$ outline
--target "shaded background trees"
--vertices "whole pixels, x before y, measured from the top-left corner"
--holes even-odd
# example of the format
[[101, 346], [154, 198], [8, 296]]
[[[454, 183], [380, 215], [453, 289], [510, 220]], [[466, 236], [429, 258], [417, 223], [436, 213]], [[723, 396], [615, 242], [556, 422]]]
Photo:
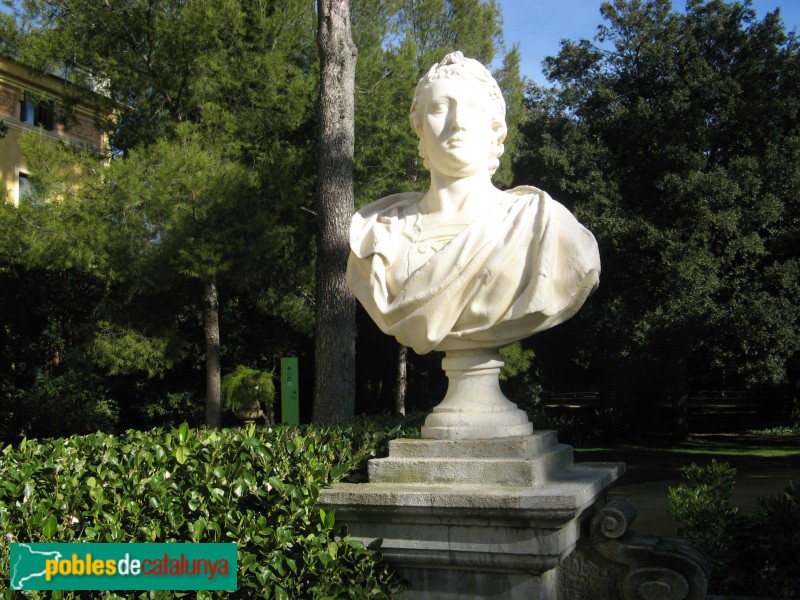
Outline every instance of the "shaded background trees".
[[566, 201], [597, 236], [603, 259], [602, 287], [570, 327], [587, 382], [645, 406], [667, 394], [675, 406], [676, 434], [686, 436], [685, 403], [689, 389], [720, 389], [784, 383], [787, 361], [798, 347], [800, 328], [795, 302], [798, 291], [798, 253], [786, 242], [797, 237], [798, 46], [793, 34], [787, 34], [776, 12], [758, 22], [747, 4], [691, 0], [684, 15], [672, 11], [668, 0], [645, 2], [618, 0], [602, 5], [603, 24], [595, 41], [564, 42], [559, 55], [546, 59], [547, 75], [556, 85], [553, 90], [529, 89], [530, 115], [524, 127], [525, 146], [514, 168], [520, 180], [532, 172], [540, 176], [542, 185]]

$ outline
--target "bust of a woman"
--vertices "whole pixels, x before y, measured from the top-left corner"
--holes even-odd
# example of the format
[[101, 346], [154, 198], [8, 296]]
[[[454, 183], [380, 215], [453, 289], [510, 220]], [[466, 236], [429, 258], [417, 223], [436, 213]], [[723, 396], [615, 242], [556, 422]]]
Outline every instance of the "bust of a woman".
[[348, 286], [381, 329], [422, 355], [432, 350], [447, 351], [445, 366], [451, 383], [447, 398], [456, 393], [449, 363], [497, 362], [496, 349], [563, 322], [575, 313], [598, 284], [600, 268], [599, 255], [594, 237], [562, 206], [541, 190], [525, 186], [506, 191], [497, 190], [490, 180], [499, 163], [506, 133], [504, 100], [495, 80], [483, 65], [454, 51], [433, 67], [418, 83], [411, 111], [411, 123], [419, 138], [419, 152], [431, 174], [431, 185], [426, 193], [402, 193], [385, 197], [362, 208], [352, 219], [350, 235], [351, 252], [347, 272]]

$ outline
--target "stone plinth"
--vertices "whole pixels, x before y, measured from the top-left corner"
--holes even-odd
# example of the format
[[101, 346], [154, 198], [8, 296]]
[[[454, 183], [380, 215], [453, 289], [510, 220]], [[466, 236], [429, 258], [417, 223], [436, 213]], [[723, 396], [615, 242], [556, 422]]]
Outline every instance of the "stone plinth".
[[532, 435], [491, 440], [396, 440], [390, 443], [390, 457], [369, 461], [369, 484], [339, 484], [321, 493], [320, 502], [327, 509], [335, 509], [337, 521], [347, 523], [351, 536], [366, 543], [383, 538], [382, 552], [386, 560], [410, 583], [404, 597], [426, 599], [485, 598], [524, 598], [550, 600], [558, 598], [558, 565], [575, 547], [581, 536], [582, 524], [604, 492], [624, 471], [621, 463], [572, 464], [572, 448], [558, 443], [554, 432], [538, 432]]

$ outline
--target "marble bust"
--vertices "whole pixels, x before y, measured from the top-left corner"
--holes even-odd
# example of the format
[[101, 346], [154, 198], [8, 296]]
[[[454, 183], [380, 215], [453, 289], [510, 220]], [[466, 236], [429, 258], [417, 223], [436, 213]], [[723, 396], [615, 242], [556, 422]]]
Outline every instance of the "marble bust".
[[[351, 291], [382, 330], [421, 354], [434, 350], [447, 352], [443, 365], [450, 380], [447, 396], [428, 418], [422, 436], [450, 439], [527, 435], [533, 429], [522, 411], [503, 397], [495, 380], [501, 363], [497, 349], [561, 323], [576, 313], [599, 282], [600, 264], [596, 240], [566, 209], [540, 189], [524, 185], [504, 192], [494, 187], [491, 178], [498, 166], [506, 134], [505, 105], [500, 88], [485, 66], [454, 51], [433, 67], [418, 83], [411, 111], [411, 124], [419, 138], [419, 151], [432, 177], [427, 193], [397, 193], [367, 205], [353, 216], [350, 231], [351, 250], [346, 277]], [[477, 396], [495, 396], [491, 401]]]

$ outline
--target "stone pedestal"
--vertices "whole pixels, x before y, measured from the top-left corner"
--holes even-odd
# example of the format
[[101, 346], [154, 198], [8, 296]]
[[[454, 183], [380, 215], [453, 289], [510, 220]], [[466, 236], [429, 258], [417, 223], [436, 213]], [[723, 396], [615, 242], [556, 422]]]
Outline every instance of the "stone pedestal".
[[446, 440], [487, 439], [532, 435], [533, 428], [526, 413], [505, 397], [499, 385], [499, 375], [504, 364], [497, 348], [480, 348], [468, 350], [448, 350], [441, 364], [449, 380], [446, 396], [442, 402], [433, 409], [421, 431], [421, 438]]
[[347, 523], [351, 536], [366, 543], [383, 538], [382, 554], [409, 585], [403, 597], [418, 599], [495, 598], [558, 599], [558, 565], [577, 545], [592, 508], [624, 470], [622, 463], [599, 463], [573, 464], [572, 448], [557, 442], [555, 432], [545, 431], [530, 435], [486, 440], [396, 440], [390, 443], [390, 457], [369, 462], [369, 484], [339, 484], [321, 493], [320, 502], [326, 509], [336, 509], [336, 521]]

